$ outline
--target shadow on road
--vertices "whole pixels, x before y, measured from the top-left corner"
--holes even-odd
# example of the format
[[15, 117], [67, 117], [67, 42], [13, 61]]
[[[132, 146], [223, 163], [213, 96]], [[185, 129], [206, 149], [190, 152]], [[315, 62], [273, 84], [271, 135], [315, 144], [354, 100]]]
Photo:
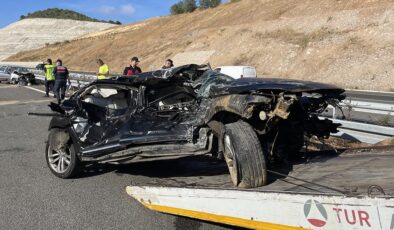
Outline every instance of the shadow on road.
[[[177, 159], [167, 160], [158, 160], [146, 162], [136, 162], [125, 165], [103, 164], [95, 164], [87, 165], [81, 177], [89, 177], [96, 176], [108, 173], [114, 173], [119, 176], [132, 175], [132, 184], [145, 185], [179, 186], [186, 187], [210, 187], [233, 188], [233, 184], [231, 183], [226, 163], [223, 161], [214, 159], [208, 156], [194, 156]], [[318, 151], [303, 153], [295, 157], [292, 157], [287, 164], [282, 163], [275, 165], [269, 165], [268, 169], [271, 170], [268, 174], [268, 184], [272, 184], [279, 180], [286, 178], [289, 173], [293, 171], [293, 167], [311, 162], [315, 163], [319, 162], [322, 163], [338, 156], [341, 152], [331, 151]], [[271, 172], [277, 172], [282, 175], [279, 175]]]
[[145, 162], [137, 162], [123, 165], [109, 164], [91, 164], [86, 166], [82, 177], [88, 177], [95, 176], [111, 172], [115, 172], [117, 175], [121, 176], [125, 174], [159, 178], [182, 177], [214, 176], [219, 175], [228, 174], [228, 170], [225, 162], [223, 161], [213, 159], [207, 156], [193, 156], [178, 159], [166, 160], [160, 160]]

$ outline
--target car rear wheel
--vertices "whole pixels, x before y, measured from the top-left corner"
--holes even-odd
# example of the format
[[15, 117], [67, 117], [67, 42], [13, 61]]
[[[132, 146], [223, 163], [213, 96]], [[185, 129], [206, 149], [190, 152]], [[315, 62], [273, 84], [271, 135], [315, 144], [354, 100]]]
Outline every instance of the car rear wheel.
[[[47, 164], [52, 173], [56, 176], [60, 178], [66, 179], [71, 178], [77, 176], [80, 172], [82, 168], [82, 164], [79, 159], [75, 152], [74, 147], [72, 144], [67, 143], [55, 149], [54, 146], [51, 146], [51, 141], [48, 141], [46, 147], [46, 158]], [[56, 135], [55, 132], [50, 132], [50, 135]]]
[[243, 188], [252, 188], [262, 186], [267, 184], [267, 180], [266, 163], [264, 154], [259, 140], [256, 133], [250, 125], [243, 121], [238, 121], [236, 122], [225, 125], [223, 138], [224, 154], [225, 159], [230, 173], [231, 179], [234, 185]]

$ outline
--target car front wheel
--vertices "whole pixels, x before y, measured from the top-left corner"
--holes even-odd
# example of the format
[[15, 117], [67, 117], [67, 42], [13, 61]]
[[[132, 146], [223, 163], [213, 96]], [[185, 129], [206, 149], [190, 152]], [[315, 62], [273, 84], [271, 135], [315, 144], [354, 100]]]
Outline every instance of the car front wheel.
[[252, 188], [262, 186], [267, 184], [267, 180], [266, 163], [264, 154], [259, 140], [256, 133], [250, 125], [243, 121], [239, 121], [225, 125], [223, 139], [224, 155], [230, 174], [233, 184], [238, 187], [245, 188]]
[[[60, 178], [66, 179], [71, 178], [77, 176], [80, 172], [82, 168], [82, 164], [78, 158], [75, 152], [74, 147], [72, 144], [67, 143], [63, 145], [55, 147], [51, 145], [50, 136], [46, 146], [46, 158], [47, 164], [49, 168], [53, 174]], [[56, 135], [56, 131], [51, 130], [50, 135]]]

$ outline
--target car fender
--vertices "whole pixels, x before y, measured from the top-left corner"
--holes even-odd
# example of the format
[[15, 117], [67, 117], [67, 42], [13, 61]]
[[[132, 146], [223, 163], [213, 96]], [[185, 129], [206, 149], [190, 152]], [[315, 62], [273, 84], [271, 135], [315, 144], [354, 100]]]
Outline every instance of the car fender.
[[212, 120], [215, 115], [220, 112], [229, 112], [237, 115], [241, 117], [246, 119], [250, 119], [253, 115], [255, 105], [260, 104], [270, 103], [272, 99], [264, 96], [254, 95], [242, 95], [237, 94], [233, 95], [227, 95], [214, 98], [210, 104], [205, 116], [205, 124]]
[[51, 120], [49, 125], [49, 129], [48, 130], [55, 128], [65, 129], [71, 126], [71, 123], [69, 118], [68, 117], [60, 116], [53, 116]]

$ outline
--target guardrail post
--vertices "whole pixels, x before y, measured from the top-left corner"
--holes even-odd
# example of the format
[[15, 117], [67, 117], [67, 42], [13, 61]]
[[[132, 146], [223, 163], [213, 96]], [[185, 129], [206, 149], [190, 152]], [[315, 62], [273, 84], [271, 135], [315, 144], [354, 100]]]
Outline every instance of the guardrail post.
[[332, 118], [335, 119], [336, 119], [336, 108], [334, 105], [333, 110], [333, 114]]

